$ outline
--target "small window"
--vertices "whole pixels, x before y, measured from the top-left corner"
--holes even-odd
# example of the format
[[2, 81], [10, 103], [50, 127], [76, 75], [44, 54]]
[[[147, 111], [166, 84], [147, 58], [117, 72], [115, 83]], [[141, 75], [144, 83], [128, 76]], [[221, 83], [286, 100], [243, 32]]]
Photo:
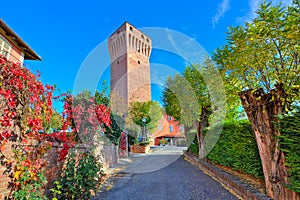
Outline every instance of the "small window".
[[172, 120], [172, 116], [168, 116], [168, 120]]
[[149, 39], [147, 37], [146, 41], [149, 43]]
[[119, 64], [119, 61], [117, 61], [117, 64]]
[[162, 126], [160, 125], [158, 125], [158, 130], [161, 131], [162, 131]]
[[133, 29], [134, 28], [130, 27], [130, 30], [133, 31]]
[[173, 126], [171, 124], [169, 127], [170, 132], [173, 132]]
[[140, 64], [140, 61], [138, 59], [138, 64]]
[[9, 59], [9, 57], [11, 49], [11, 45], [4, 37], [0, 36], [0, 54], [2, 55], [8, 59]]
[[141, 35], [141, 38], [144, 39], [144, 35]]

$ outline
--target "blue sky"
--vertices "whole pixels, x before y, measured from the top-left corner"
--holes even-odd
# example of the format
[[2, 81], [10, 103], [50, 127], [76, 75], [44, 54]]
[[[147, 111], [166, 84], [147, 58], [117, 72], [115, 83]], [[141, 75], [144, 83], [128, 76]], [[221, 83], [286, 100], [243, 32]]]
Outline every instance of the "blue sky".
[[[42, 83], [57, 84], [60, 89], [64, 92], [73, 88], [75, 77], [82, 63], [89, 53], [99, 44], [104, 41], [126, 20], [137, 28], [146, 27], [155, 27], [166, 28], [180, 32], [190, 37], [198, 43], [210, 54], [217, 48], [226, 43], [226, 33], [228, 26], [236, 26], [252, 19], [256, 9], [262, 0], [219, 0], [203, 1], [199, 0], [183, 1], [154, 0], [152, 1], [107, 1], [93, 0], [80, 1], [76, 0], [66, 0], [62, 1], [50, 0], [39, 0], [21, 1], [15, 0], [15, 7], [8, 1], [1, 2], [1, 18], [28, 44], [42, 57], [43, 61], [27, 61], [26, 66], [34, 71], [38, 70], [42, 72]], [[170, 55], [154, 50], [150, 58], [150, 62], [157, 63], [159, 62], [167, 66], [175, 67], [177, 71], [182, 71], [186, 64], [176, 59], [170, 59]], [[154, 101], [160, 99], [161, 86], [154, 86], [152, 92]], [[280, 1], [278, 0], [274, 4], [281, 2], [285, 5], [291, 4], [291, 0]], [[109, 82], [108, 70], [101, 79], [105, 79]]]

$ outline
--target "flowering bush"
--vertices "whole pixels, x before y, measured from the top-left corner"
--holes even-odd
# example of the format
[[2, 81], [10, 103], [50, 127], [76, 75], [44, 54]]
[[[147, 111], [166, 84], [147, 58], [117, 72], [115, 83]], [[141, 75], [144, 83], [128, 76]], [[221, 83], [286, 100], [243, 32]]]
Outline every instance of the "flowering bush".
[[[52, 95], [54, 88], [49, 85], [44, 86], [39, 80], [40, 74], [34, 75], [27, 69], [16, 63], [12, 63], [8, 61], [4, 57], [0, 56], [0, 97], [1, 101], [0, 106], [0, 142], [1, 164], [7, 167], [5, 172], [11, 179], [9, 186], [11, 192], [9, 198], [21, 199], [42, 198], [43, 187], [46, 182], [45, 176], [43, 172], [43, 168], [46, 164], [42, 158], [46, 151], [51, 147], [51, 143], [43, 138], [47, 135], [40, 132], [44, 132], [42, 125], [43, 121], [49, 122], [52, 112]], [[10, 148], [15, 156], [10, 156], [4, 153], [5, 148]]]
[[[63, 116], [62, 120], [63, 124], [62, 131], [55, 133], [46, 133], [46, 129], [42, 125], [49, 123], [52, 113], [53, 86], [48, 85], [44, 86], [39, 80], [41, 74], [34, 75], [27, 69], [16, 63], [8, 62], [5, 57], [0, 56], [0, 144], [1, 164], [6, 167], [5, 174], [11, 178], [9, 185], [10, 194], [6, 199], [44, 199], [43, 191], [44, 187], [47, 182], [44, 171], [47, 162], [44, 158], [45, 154], [52, 146], [52, 141], [59, 141], [63, 143], [63, 147], [59, 153], [58, 162], [65, 159], [69, 150], [75, 143], [79, 141], [79, 133], [93, 134], [98, 127], [102, 124], [110, 125], [110, 111], [105, 105], [95, 105], [93, 98], [87, 99], [83, 104], [78, 102], [75, 98], [70, 95], [63, 94], [65, 102]], [[13, 156], [7, 155], [7, 148], [12, 150]], [[71, 126], [72, 132], [67, 131]]]
[[59, 159], [64, 159], [67, 155], [67, 162], [62, 174], [62, 177], [54, 182], [55, 187], [51, 189], [53, 196], [52, 200], [61, 199], [89, 199], [91, 195], [95, 192], [100, 182], [102, 176], [101, 163], [99, 163], [99, 158], [96, 158], [93, 153], [95, 147], [95, 143], [99, 132], [104, 132], [103, 127], [111, 127], [110, 109], [103, 104], [96, 104], [95, 98], [91, 96], [89, 92], [85, 91], [75, 97], [67, 94], [62, 95], [64, 103], [63, 119], [64, 117], [63, 128], [66, 129], [71, 128], [72, 130], [73, 142], [79, 144], [85, 144], [84, 152], [82, 152], [81, 145], [76, 145], [78, 146], [64, 144], [63, 151], [61, 151]]
[[111, 124], [110, 113], [110, 109], [103, 104], [96, 104], [95, 97], [92, 97], [90, 93], [85, 91], [75, 97], [69, 94], [62, 94], [63, 101], [65, 102], [64, 106], [63, 117], [64, 118], [63, 125], [63, 129], [66, 130], [72, 128], [73, 140], [78, 143], [82, 143], [90, 145], [94, 145], [94, 140], [96, 135], [103, 130], [104, 125], [109, 128]]

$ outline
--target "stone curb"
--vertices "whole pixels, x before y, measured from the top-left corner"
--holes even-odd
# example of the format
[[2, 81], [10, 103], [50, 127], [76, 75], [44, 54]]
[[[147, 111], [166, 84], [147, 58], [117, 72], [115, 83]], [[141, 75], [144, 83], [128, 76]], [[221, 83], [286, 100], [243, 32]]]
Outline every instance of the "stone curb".
[[230, 189], [240, 197], [243, 199], [250, 200], [272, 200], [271, 198], [264, 194], [260, 192], [256, 189], [249, 185], [241, 181], [238, 177], [234, 176], [215, 166], [209, 163], [202, 160], [200, 160], [191, 153], [186, 151], [184, 151], [184, 156], [190, 161], [194, 164], [198, 166], [200, 169], [213, 178], [222, 184], [226, 187]]

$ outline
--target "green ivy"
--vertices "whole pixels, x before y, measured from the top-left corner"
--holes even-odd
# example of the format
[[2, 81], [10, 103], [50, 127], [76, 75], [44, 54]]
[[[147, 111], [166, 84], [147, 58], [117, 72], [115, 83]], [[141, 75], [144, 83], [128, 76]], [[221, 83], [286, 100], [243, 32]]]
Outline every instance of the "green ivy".
[[51, 189], [53, 196], [52, 200], [65, 199], [71, 199], [69, 200], [78, 199], [90, 199], [93, 192], [95, 193], [100, 183], [100, 180], [103, 174], [102, 166], [92, 152], [88, 151], [82, 152], [77, 151], [77, 154], [73, 148], [69, 153], [65, 169], [63, 175], [59, 181], [54, 181], [55, 187]]

